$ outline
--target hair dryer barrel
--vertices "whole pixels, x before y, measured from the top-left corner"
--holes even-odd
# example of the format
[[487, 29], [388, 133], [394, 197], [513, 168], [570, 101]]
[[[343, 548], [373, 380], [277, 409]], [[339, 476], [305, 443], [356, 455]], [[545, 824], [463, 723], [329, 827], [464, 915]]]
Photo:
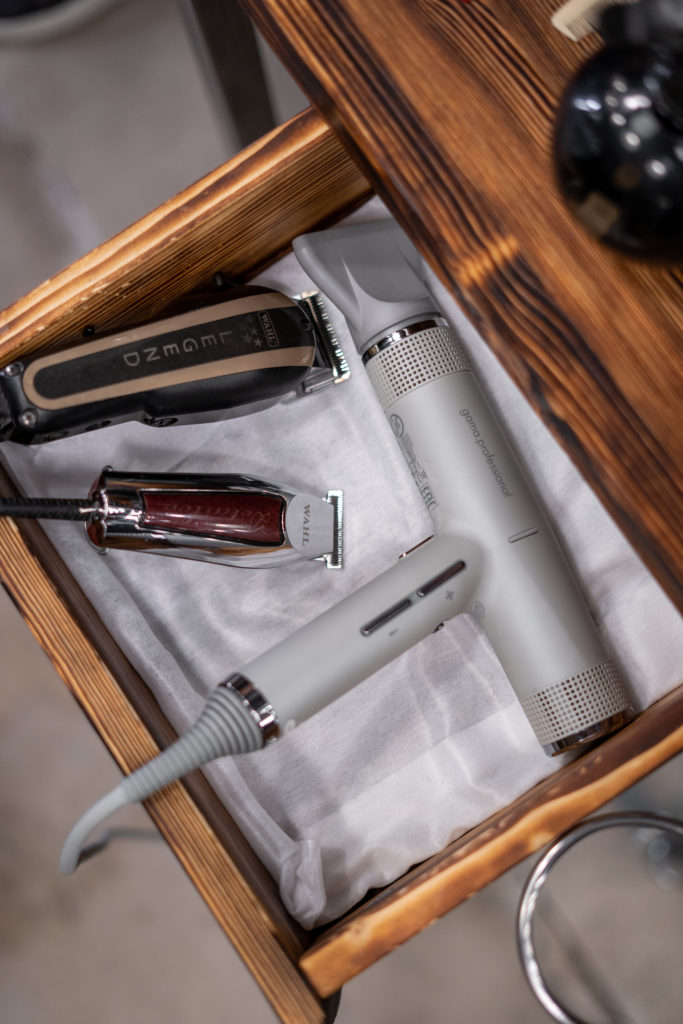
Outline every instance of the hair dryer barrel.
[[481, 573], [474, 586], [478, 617], [542, 745], [553, 754], [622, 724], [631, 703], [612, 662], [608, 659], [577, 584], [546, 517], [483, 394], [452, 329], [438, 321], [400, 332], [388, 344], [376, 346], [365, 355], [368, 372], [421, 494], [441, 535], [473, 537], [483, 553]]

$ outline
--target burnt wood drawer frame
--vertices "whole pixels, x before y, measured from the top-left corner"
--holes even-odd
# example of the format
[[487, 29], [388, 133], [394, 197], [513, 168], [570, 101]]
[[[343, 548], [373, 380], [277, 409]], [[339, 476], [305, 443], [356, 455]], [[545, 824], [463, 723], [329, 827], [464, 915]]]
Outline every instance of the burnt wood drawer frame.
[[[148, 812], [285, 1024], [312, 1024], [325, 1021], [324, 997], [486, 884], [683, 749], [683, 690], [682, 686], [640, 716], [631, 726], [557, 773], [339, 921], [314, 934], [305, 933], [287, 914], [273, 884], [200, 772], [172, 785], [146, 802]], [[323, 226], [349, 211], [372, 193], [367, 180], [320, 118], [309, 109], [26, 296], [0, 315], [0, 360], [4, 363], [77, 337], [85, 324], [112, 327], [152, 314], [174, 296], [206, 283], [217, 268], [234, 277], [247, 277], [283, 254], [296, 234]], [[174, 733], [145, 685], [117, 646], [37, 523], [0, 520], [0, 579], [122, 770], [129, 773], [173, 740]], [[4, 472], [0, 482], [4, 493], [13, 493], [13, 482]]]

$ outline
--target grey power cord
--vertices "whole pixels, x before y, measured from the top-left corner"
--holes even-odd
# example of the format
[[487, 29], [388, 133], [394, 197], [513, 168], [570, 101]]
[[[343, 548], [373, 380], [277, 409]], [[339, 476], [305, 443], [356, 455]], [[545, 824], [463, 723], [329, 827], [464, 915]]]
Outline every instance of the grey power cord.
[[79, 865], [96, 856], [109, 846], [111, 842], [117, 839], [144, 841], [159, 841], [163, 838], [156, 830], [133, 827], [118, 827], [106, 831], [82, 848], [78, 861]]
[[220, 685], [210, 696], [194, 726], [161, 754], [122, 780], [117, 787], [94, 804], [78, 821], [67, 837], [60, 859], [60, 871], [65, 874], [72, 874], [79, 864], [84, 846], [89, 834], [120, 807], [143, 800], [164, 786], [218, 757], [250, 752], [262, 748], [264, 741], [263, 730], [246, 699], [228, 685]]

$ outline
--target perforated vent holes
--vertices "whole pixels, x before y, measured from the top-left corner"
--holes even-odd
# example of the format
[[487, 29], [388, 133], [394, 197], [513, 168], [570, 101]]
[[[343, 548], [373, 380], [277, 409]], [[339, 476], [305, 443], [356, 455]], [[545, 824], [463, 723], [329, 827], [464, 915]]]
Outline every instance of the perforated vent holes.
[[374, 388], [384, 409], [408, 392], [432, 380], [452, 373], [471, 369], [467, 356], [458, 341], [453, 331], [447, 327], [435, 326], [390, 345], [372, 357], [366, 367]]
[[539, 741], [544, 746], [557, 742], [630, 707], [631, 702], [615, 667], [608, 661], [524, 698], [521, 703]]

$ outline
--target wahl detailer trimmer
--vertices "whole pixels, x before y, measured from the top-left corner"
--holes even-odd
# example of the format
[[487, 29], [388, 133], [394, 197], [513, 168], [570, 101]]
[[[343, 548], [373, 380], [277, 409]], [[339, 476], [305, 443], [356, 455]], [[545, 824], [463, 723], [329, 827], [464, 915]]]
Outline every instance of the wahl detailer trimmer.
[[79, 821], [65, 844], [60, 868], [73, 872], [88, 832], [119, 806], [142, 799], [170, 781], [218, 756], [251, 751], [313, 714], [477, 601], [480, 619], [541, 744], [550, 755], [593, 741], [623, 725], [631, 716], [630, 698], [607, 655], [549, 524], [481, 392], [456, 335], [440, 315], [423, 282], [423, 266], [417, 251], [393, 221], [386, 220], [303, 236], [293, 243], [300, 262], [322, 290], [344, 313], [373, 384], [434, 523], [434, 535], [378, 577], [231, 676], [212, 693], [196, 725], [164, 753], [128, 777]]

